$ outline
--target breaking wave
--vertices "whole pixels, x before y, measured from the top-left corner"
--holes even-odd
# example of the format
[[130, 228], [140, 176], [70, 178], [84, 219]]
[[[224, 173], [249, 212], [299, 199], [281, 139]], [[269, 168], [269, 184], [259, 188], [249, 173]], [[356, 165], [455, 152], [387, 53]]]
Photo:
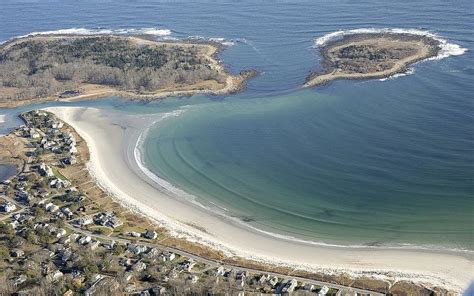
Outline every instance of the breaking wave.
[[440, 44], [441, 49], [437, 56], [426, 60], [437, 60], [445, 58], [451, 56], [455, 56], [464, 54], [468, 49], [462, 47], [458, 44], [450, 43], [445, 39], [434, 33], [426, 30], [412, 29], [390, 28], [360, 28], [358, 29], [346, 30], [342, 30], [330, 33], [316, 39], [314, 43], [314, 47], [320, 47], [325, 45], [330, 41], [338, 39], [348, 35], [361, 34], [391, 33], [400, 34], [409, 34], [429, 37], [437, 40]]
[[[278, 233], [262, 229], [243, 221], [232, 214], [231, 210], [223, 206], [209, 200], [199, 198], [172, 184], [148, 169], [143, 158], [144, 144], [151, 128], [169, 118], [182, 116], [192, 106], [183, 106], [180, 109], [165, 113], [159, 118], [153, 122], [140, 132], [133, 145], [133, 158], [130, 159], [133, 163], [144, 176], [146, 178], [151, 181], [158, 190], [169, 194], [174, 197], [183, 199], [188, 202], [205, 210], [214, 215], [232, 223], [237, 226], [251, 231], [257, 233], [283, 240], [307, 245], [342, 248], [371, 249], [401, 249], [424, 250], [441, 250], [458, 252], [473, 253], [469, 250], [460, 248], [446, 248], [433, 245], [419, 245], [407, 243], [391, 244], [380, 246], [373, 246], [361, 244], [356, 244], [348, 245], [324, 242], [299, 238], [288, 234]], [[225, 253], [233, 254], [232, 250], [228, 249], [222, 242], [217, 242], [213, 237], [203, 237], [203, 233], [197, 233], [192, 229], [173, 223], [166, 223], [172, 233], [182, 235], [188, 240], [206, 244]], [[146, 215], [146, 211], [141, 211]]]
[[104, 35], [108, 34], [125, 35], [151, 35], [164, 38], [172, 34], [172, 30], [162, 28], [154, 27], [148, 27], [144, 28], [131, 28], [113, 29], [97, 28], [93, 29], [87, 28], [73, 28], [45, 31], [34, 32], [24, 35], [14, 37], [10, 39], [22, 38], [34, 36], [45, 35]]
[[219, 43], [225, 46], [231, 46], [235, 44], [235, 41], [231, 40], [225, 40], [227, 39], [220, 37], [216, 37], [218, 38], [209, 38], [208, 40], [210, 41]]
[[415, 68], [411, 67], [409, 68], [408, 68], [406, 72], [402, 73], [397, 73], [391, 76], [384, 78], [379, 79], [379, 81], [383, 81], [392, 80], [401, 77], [411, 75], [415, 73]]
[[246, 39], [244, 38], [233, 38], [229, 39], [221, 37], [207, 37], [199, 36], [193, 35], [195, 36], [190, 36], [186, 39], [194, 40], [198, 40], [214, 42], [219, 43], [225, 46], [232, 46], [238, 43], [243, 43], [248, 44]]
[[195, 197], [189, 194], [178, 188], [162, 178], [159, 177], [147, 168], [142, 157], [143, 153], [143, 147], [144, 140], [147, 136], [151, 127], [155, 126], [158, 123], [168, 118], [177, 117], [183, 114], [186, 110], [185, 108], [181, 108], [167, 113], [162, 114], [160, 118], [156, 120], [137, 137], [136, 143], [133, 150], [134, 162], [138, 167], [143, 174], [151, 180], [162, 189], [171, 194], [175, 196], [183, 197], [188, 201], [199, 204], [195, 202]]

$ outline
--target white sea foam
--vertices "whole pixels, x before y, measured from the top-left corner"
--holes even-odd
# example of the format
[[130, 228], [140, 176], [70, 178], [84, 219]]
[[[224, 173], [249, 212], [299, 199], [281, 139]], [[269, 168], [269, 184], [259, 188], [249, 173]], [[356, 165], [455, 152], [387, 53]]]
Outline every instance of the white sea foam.
[[171, 117], [176, 117], [182, 115], [186, 111], [185, 107], [180, 109], [176, 110], [163, 114], [160, 118], [156, 120], [147, 128], [139, 135], [134, 148], [134, 160], [136, 164], [143, 174], [153, 181], [153, 183], [169, 193], [184, 198], [188, 201], [195, 203], [195, 197], [189, 194], [178, 188], [162, 178], [159, 177], [148, 169], [144, 163], [142, 156], [142, 149], [143, 143], [151, 127], [164, 120]]
[[[156, 120], [143, 131], [139, 135], [137, 139], [135, 144], [133, 153], [134, 157], [134, 161], [136, 165], [143, 174], [152, 181], [154, 186], [158, 186], [160, 189], [173, 196], [181, 198], [199, 207], [209, 211], [212, 211], [210, 207], [208, 207], [197, 201], [196, 196], [190, 194], [175, 186], [169, 182], [162, 178], [158, 176], [147, 168], [143, 160], [142, 155], [142, 147], [151, 127], [155, 126], [158, 123], [168, 118], [180, 116], [181, 115], [188, 110], [189, 106], [184, 106], [180, 108], [180, 109], [163, 114], [160, 118]], [[229, 210], [212, 202], [208, 202], [214, 205], [215, 207], [225, 211], [229, 211]], [[174, 228], [173, 231], [177, 234], [182, 232], [182, 229], [178, 228]]]
[[391, 33], [398, 34], [409, 34], [422, 36], [426, 36], [432, 38], [436, 40], [440, 43], [441, 50], [437, 56], [427, 60], [437, 60], [445, 58], [451, 56], [455, 56], [464, 54], [468, 50], [462, 47], [458, 44], [450, 43], [445, 39], [434, 33], [426, 30], [413, 29], [391, 28], [360, 28], [358, 29], [346, 30], [342, 30], [330, 33], [323, 36], [315, 40], [315, 47], [320, 47], [325, 45], [330, 41], [341, 38], [348, 35], [361, 34]]
[[158, 37], [164, 37], [168, 36], [172, 34], [172, 30], [162, 28], [154, 27], [148, 27], [144, 28], [125, 28], [117, 29], [95, 28], [73, 28], [45, 31], [33, 32], [25, 35], [17, 36], [11, 39], [43, 35], [103, 35], [107, 34], [130, 35], [138, 35], [142, 34], [151, 35]]
[[230, 40], [226, 40], [225, 38], [220, 37], [214, 38], [216, 37], [212, 37], [208, 39], [209, 41], [219, 43], [225, 46], [231, 46], [235, 44], [235, 41]]
[[446, 40], [442, 39], [437, 39], [442, 43], [441, 45], [441, 49], [440, 53], [435, 57], [431, 59], [440, 59], [451, 56], [456, 56], [464, 54], [467, 50], [467, 48], [464, 48], [457, 44], [452, 43], [448, 43]]
[[221, 37], [206, 37], [194, 35], [193, 36], [189, 36], [187, 39], [193, 40], [197, 40], [213, 42], [221, 44], [228, 47], [232, 46], [239, 42], [239, 40], [237, 39], [228, 39]]
[[[169, 29], [155, 27], [135, 28], [122, 28], [118, 29], [96, 28], [81, 28], [76, 27], [72, 28], [44, 31], [40, 31], [14, 37], [4, 41], [0, 41], [1, 44], [13, 39], [44, 35], [105, 35], [109, 34], [124, 35], [142, 35], [142, 34], [155, 36], [161, 40], [179, 40], [179, 38], [171, 36], [173, 32]], [[201, 40], [219, 43], [225, 46], [232, 46], [238, 43], [243, 43], [250, 44], [243, 38], [229, 39], [221, 37], [212, 37], [190, 36], [186, 39], [197, 40]]]
[[[180, 109], [163, 114], [160, 118], [156, 120], [139, 134], [134, 147], [134, 162], [142, 173], [161, 189], [173, 196], [181, 198], [220, 217], [240, 226], [264, 235], [284, 240], [308, 245], [343, 248], [370, 249], [377, 249], [381, 248], [377, 246], [359, 245], [348, 245], [334, 244], [303, 239], [288, 235], [267, 231], [251, 225], [243, 221], [237, 217], [231, 216], [231, 210], [211, 201], [206, 201], [213, 206], [209, 207], [201, 203], [197, 197], [175, 186], [157, 175], [148, 169], [143, 161], [142, 154], [142, 147], [151, 127], [152, 127], [168, 118], [180, 116], [184, 114], [191, 106], [183, 106]], [[202, 236], [189, 232], [189, 229], [185, 229], [180, 225], [173, 225], [168, 221], [164, 223], [171, 227], [174, 235], [188, 239], [190, 238], [194, 241], [210, 245], [226, 253], [232, 252], [229, 249], [224, 247], [217, 242], [209, 238], [202, 240]], [[466, 249], [447, 248], [445, 249], [438, 246], [423, 246], [410, 244], [387, 245], [382, 247], [386, 249], [403, 249], [426, 250], [433, 250], [433, 249], [472, 253], [474, 252]], [[402, 73], [398, 75], [406, 75]]]
[[78, 28], [74, 28], [55, 30], [51, 31], [35, 32], [25, 35], [25, 36], [46, 35], [53, 35], [74, 34], [79, 35], [112, 34], [134, 35], [141, 34], [145, 34], [159, 36], [167, 36], [172, 34], [171, 30], [167, 29], [152, 27], [146, 28], [133, 28], [111, 29], [98, 29]]
[[[321, 47], [325, 45], [329, 42], [349, 35], [360, 34], [394, 33], [395, 34], [408, 34], [431, 37], [440, 43], [440, 50], [437, 56], [420, 61], [421, 62], [431, 60], [439, 60], [451, 56], [463, 55], [468, 50], [457, 44], [451, 43], [434, 33], [426, 30], [394, 28], [358, 28], [360, 29], [345, 30], [341, 30], [327, 34], [315, 40], [314, 47]], [[405, 73], [397, 73], [389, 77], [379, 79], [379, 81], [386, 81], [413, 74], [415, 70], [411, 66]]]
[[[333, 268], [322, 267], [309, 264], [296, 263], [292, 261], [262, 254], [254, 254], [242, 249], [236, 249], [208, 234], [199, 230], [168, 218], [162, 215], [159, 215], [154, 211], [147, 208], [132, 206], [133, 210], [154, 220], [169, 230], [170, 235], [192, 242], [208, 246], [215, 250], [221, 251], [226, 256], [231, 257], [235, 256], [244, 258], [267, 264], [283, 266], [299, 270], [304, 270], [312, 272], [319, 272], [330, 275], [340, 274], [342, 272], [348, 274], [352, 277], [366, 276], [374, 279], [385, 280], [389, 279], [406, 280], [418, 282], [428, 282], [435, 283], [439, 286], [451, 289], [451, 284], [447, 283], [442, 277], [434, 275], [418, 274], [411, 272], [405, 272], [400, 270], [366, 269], [342, 268], [334, 266]], [[286, 235], [265, 231], [228, 215], [220, 213], [197, 202], [195, 197], [174, 186], [165, 180], [157, 176], [145, 167], [142, 161], [140, 147], [150, 128], [148, 128], [140, 134], [136, 145], [134, 151], [136, 163], [145, 175], [161, 187], [180, 196], [186, 196], [188, 200], [192, 200], [194, 204], [206, 209], [234, 223], [242, 226], [255, 232], [272, 237], [293, 242], [328, 247], [377, 249], [380, 247], [355, 245], [347, 246], [337, 245], [305, 240]], [[423, 249], [432, 250], [432, 248], [407, 244], [394, 247], [384, 246], [384, 249]], [[183, 109], [168, 113], [153, 123], [155, 124], [163, 120], [172, 116], [178, 116], [184, 113]], [[229, 210], [211, 202], [217, 208], [221, 208], [228, 212]], [[452, 249], [456, 251], [463, 251], [470, 253], [472, 251]]]
[[[87, 164], [89, 171], [98, 184], [105, 190], [114, 195], [117, 199], [131, 210], [140, 214], [147, 216], [169, 230], [171, 235], [183, 238], [191, 242], [197, 242], [217, 250], [221, 250], [225, 256], [237, 256], [264, 263], [284, 266], [295, 269], [316, 272], [321, 272], [325, 274], [337, 274], [344, 272], [352, 276], [364, 276], [386, 280], [405, 280], [414, 281], [422, 283], [431, 283], [448, 288], [462, 289], [464, 284], [462, 280], [458, 281], [447, 282], [443, 273], [436, 272], [436, 271], [425, 274], [420, 273], [403, 269], [379, 269], [375, 266], [369, 267], [358, 267], [354, 264], [346, 267], [330, 264], [329, 267], [313, 263], [304, 263], [293, 259], [280, 256], [276, 256], [265, 253], [250, 251], [244, 248], [237, 247], [231, 243], [219, 239], [211, 234], [202, 231], [189, 225], [184, 224], [178, 220], [171, 218], [147, 205], [138, 199], [132, 198], [108, 180], [98, 164], [96, 151], [93, 146], [88, 146], [91, 151], [91, 161]], [[149, 128], [136, 132], [139, 132], [129, 140], [133, 143], [131, 152], [141, 152], [136, 150], [136, 143], [141, 143]], [[61, 117], [74, 125], [71, 119], [75, 114], [62, 111], [62, 116], [60, 107], [53, 108], [49, 110], [56, 113]], [[89, 145], [94, 142], [87, 133], [78, 126], [75, 126], [76, 130], [81, 134]], [[156, 122], [172, 116], [179, 116], [184, 113], [183, 109], [162, 115]], [[246, 224], [236, 218], [227, 217], [234, 221]], [[268, 234], [272, 236], [276, 235], [272, 233]], [[281, 237], [287, 239], [289, 237], [282, 236]], [[136, 142], [137, 137], [141, 140]], [[257, 229], [255, 231], [263, 232]]]
[[379, 81], [383, 81], [392, 80], [401, 77], [414, 74], [415, 72], [415, 68], [411, 67], [407, 69], [408, 70], [402, 73], [397, 73], [391, 76], [384, 78], [379, 79]]

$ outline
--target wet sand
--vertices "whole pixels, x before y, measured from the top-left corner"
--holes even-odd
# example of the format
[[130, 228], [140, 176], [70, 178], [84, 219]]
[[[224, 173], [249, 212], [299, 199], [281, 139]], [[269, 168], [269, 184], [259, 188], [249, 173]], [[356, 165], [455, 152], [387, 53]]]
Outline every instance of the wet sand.
[[146, 116], [142, 118], [119, 116], [98, 109], [79, 107], [53, 107], [47, 109], [75, 128], [87, 143], [90, 151], [89, 169], [100, 185], [129, 207], [150, 217], [169, 229], [172, 234], [203, 243], [212, 248], [222, 250], [230, 256], [238, 256], [275, 264], [291, 266], [309, 271], [332, 273], [345, 272], [353, 276], [362, 275], [371, 276], [378, 279], [403, 279], [432, 284], [460, 291], [474, 278], [473, 262], [474, 254], [469, 251], [443, 251], [420, 249], [398, 248], [329, 246], [321, 244], [287, 239], [246, 227], [237, 221], [222, 217], [184, 198], [177, 196], [176, 192], [170, 192], [167, 186], [158, 184], [148, 176], [144, 174], [135, 161], [135, 144], [145, 128], [162, 115]]

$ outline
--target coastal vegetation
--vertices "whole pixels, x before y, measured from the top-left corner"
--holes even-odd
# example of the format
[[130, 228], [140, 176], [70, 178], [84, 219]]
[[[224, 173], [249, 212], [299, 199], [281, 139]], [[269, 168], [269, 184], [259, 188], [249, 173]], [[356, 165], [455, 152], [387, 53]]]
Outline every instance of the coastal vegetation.
[[390, 282], [364, 277], [354, 278], [344, 274], [336, 275], [312, 273], [288, 267], [265, 264], [242, 258], [225, 256], [219, 252], [204, 246], [171, 236], [165, 229], [116, 202], [111, 196], [97, 185], [86, 169], [86, 163], [89, 159], [89, 151], [85, 142], [74, 129], [49, 112], [41, 111], [29, 111], [20, 115], [25, 124], [0, 139], [0, 160], [15, 160], [19, 168], [18, 173], [0, 184], [0, 295], [20, 294], [26, 295], [177, 295], [280, 294], [305, 295], [319, 293], [323, 295], [345, 295], [351, 293], [378, 295], [389, 293], [396, 295], [428, 295], [447, 292], [436, 287], [432, 290], [416, 284], [404, 281]]
[[[143, 38], [108, 35], [109, 36], [66, 36], [37, 36], [18, 39], [5, 44], [0, 49], [0, 105], [5, 105], [9, 102], [44, 99], [53, 97], [57, 99], [92, 94], [90, 88], [80, 88], [89, 85], [104, 86], [117, 91], [129, 92], [136, 95], [151, 94], [161, 90], [174, 91], [187, 90], [236, 91], [243, 80], [228, 74], [213, 56], [222, 46], [213, 43], [163, 42], [152, 41]], [[228, 79], [236, 79], [230, 87]]]
[[308, 87], [321, 85], [337, 79], [355, 79], [384, 78], [399, 73], [405, 72], [412, 63], [439, 55], [440, 47], [439, 41], [427, 36], [419, 35], [396, 33], [365, 33], [361, 34], [353, 34], [345, 36], [341, 39], [330, 42], [321, 47], [321, 54], [323, 58], [324, 71], [311, 73], [308, 77], [304, 86]]

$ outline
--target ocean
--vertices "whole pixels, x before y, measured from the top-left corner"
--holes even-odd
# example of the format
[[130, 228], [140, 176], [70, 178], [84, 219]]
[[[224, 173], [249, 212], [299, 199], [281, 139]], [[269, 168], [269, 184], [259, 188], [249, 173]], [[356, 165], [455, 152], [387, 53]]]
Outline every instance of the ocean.
[[[171, 116], [151, 127], [143, 141], [143, 164], [154, 174], [197, 198], [212, 210], [220, 211], [266, 231], [295, 238], [339, 245], [415, 246], [474, 250], [474, 182], [474, 66], [473, 1], [383, 1], [192, 1], [9, 1], [0, 3], [0, 41], [36, 32], [83, 33], [154, 34], [157, 39], [210, 39], [222, 42], [229, 47], [219, 55], [232, 73], [251, 68], [261, 72], [242, 93], [216, 97], [173, 98], [146, 104], [113, 98], [74, 104], [114, 110], [133, 114], [179, 112], [179, 116]], [[354, 81], [336, 81], [326, 86], [309, 89], [300, 89], [310, 71], [321, 69], [318, 47], [331, 33], [362, 28], [372, 30], [386, 28], [425, 32], [446, 40], [445, 58], [417, 63], [406, 74], [384, 80]], [[14, 115], [23, 110], [57, 104], [51, 103], [0, 111], [5, 117], [0, 134], [19, 124]]]

